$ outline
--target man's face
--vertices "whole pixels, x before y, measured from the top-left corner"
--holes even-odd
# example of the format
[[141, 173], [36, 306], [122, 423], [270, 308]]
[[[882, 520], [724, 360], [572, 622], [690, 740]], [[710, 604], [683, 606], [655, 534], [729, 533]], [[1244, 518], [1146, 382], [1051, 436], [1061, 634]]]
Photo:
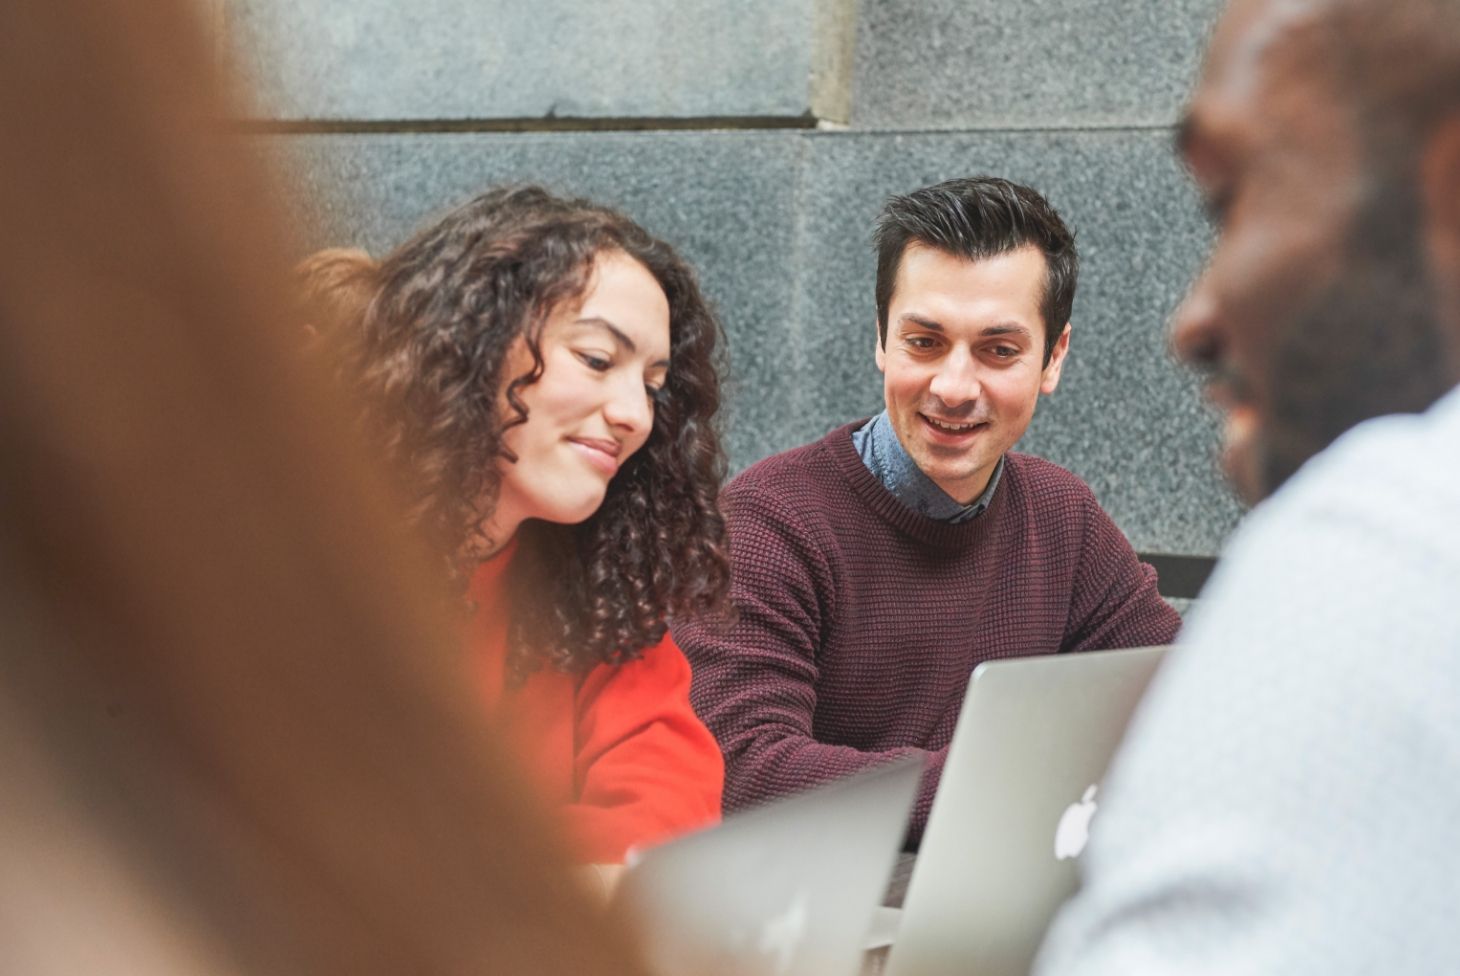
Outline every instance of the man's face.
[[1218, 224], [1219, 240], [1207, 266], [1178, 313], [1172, 339], [1179, 355], [1211, 372], [1211, 398], [1227, 411], [1223, 464], [1240, 493], [1251, 502], [1266, 496], [1343, 431], [1372, 415], [1424, 408], [1444, 389], [1440, 330], [1421, 255], [1418, 202], [1406, 178], [1370, 162], [1351, 103], [1340, 90], [1331, 32], [1324, 31], [1322, 4], [1267, 0], [1236, 0], [1219, 26], [1181, 133], [1181, 151]]
[[948, 495], [964, 505], [981, 495], [1000, 457], [1025, 433], [1040, 393], [1054, 392], [1068, 346], [1068, 327], [1063, 331], [1048, 365], [1042, 365], [1045, 331], [1040, 308], [1046, 277], [1046, 259], [1034, 246], [975, 262], [912, 242], [904, 251], [889, 304], [886, 344], [878, 343], [877, 363], [884, 376], [884, 393], [890, 420], [900, 442], [921, 470]]

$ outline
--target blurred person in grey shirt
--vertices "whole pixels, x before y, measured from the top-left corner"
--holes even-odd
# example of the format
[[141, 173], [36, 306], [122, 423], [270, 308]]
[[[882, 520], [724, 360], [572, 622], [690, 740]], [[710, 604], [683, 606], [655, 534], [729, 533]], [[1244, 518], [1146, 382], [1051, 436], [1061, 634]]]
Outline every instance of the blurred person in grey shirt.
[[1226, 412], [1224, 465], [1235, 486], [1258, 507], [1237, 533], [1144, 704], [1112, 769], [1085, 861], [1083, 890], [1054, 921], [1036, 969], [1043, 976], [1060, 974], [1460, 972], [1460, 855], [1453, 840], [1460, 811], [1460, 475], [1460, 2], [1444, 0], [1235, 0], [1218, 25], [1178, 140], [1179, 150], [1206, 198], [1219, 236], [1211, 261], [1178, 313], [1174, 335], [1177, 352], [1209, 374], [1211, 398]]

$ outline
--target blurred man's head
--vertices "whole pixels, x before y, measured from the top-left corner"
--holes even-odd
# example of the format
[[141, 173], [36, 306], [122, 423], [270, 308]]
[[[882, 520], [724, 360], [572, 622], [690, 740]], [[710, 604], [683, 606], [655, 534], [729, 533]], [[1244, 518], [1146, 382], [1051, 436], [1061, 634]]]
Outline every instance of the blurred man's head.
[[1213, 398], [1228, 412], [1224, 461], [1239, 490], [1252, 501], [1265, 496], [1346, 429], [1371, 416], [1424, 409], [1459, 380], [1460, 301], [1460, 5], [1451, 0], [1235, 0], [1218, 26], [1178, 141], [1180, 150], [1206, 197], [1220, 236], [1210, 262], [1178, 314], [1174, 339], [1179, 354], [1211, 372]]

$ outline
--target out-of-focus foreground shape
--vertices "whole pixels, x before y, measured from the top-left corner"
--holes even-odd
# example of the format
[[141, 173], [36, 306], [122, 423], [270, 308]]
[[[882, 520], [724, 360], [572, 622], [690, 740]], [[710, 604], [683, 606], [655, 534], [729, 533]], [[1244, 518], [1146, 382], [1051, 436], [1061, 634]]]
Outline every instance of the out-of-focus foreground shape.
[[637, 973], [630, 949], [583, 904], [553, 844], [522, 804], [477, 712], [423, 560], [390, 523], [391, 507], [324, 384], [310, 375], [282, 306], [284, 242], [263, 174], [224, 134], [222, 86], [193, 10], [180, 1], [30, 0], [0, 9], [0, 381], [0, 795], [0, 937], [8, 971], [37, 974], [109, 971], [323, 973], [448, 972]]

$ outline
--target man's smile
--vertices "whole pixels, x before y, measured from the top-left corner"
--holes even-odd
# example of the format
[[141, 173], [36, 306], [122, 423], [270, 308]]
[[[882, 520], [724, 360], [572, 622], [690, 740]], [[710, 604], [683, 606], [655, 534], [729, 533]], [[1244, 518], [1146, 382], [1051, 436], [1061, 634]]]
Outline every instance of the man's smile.
[[929, 442], [936, 447], [965, 448], [977, 439], [989, 426], [988, 420], [956, 421], [935, 417], [919, 412], [918, 417]]
[[951, 433], [967, 433], [985, 424], [982, 422], [975, 422], [957, 423], [938, 419], [922, 414], [922, 418], [935, 428]]

